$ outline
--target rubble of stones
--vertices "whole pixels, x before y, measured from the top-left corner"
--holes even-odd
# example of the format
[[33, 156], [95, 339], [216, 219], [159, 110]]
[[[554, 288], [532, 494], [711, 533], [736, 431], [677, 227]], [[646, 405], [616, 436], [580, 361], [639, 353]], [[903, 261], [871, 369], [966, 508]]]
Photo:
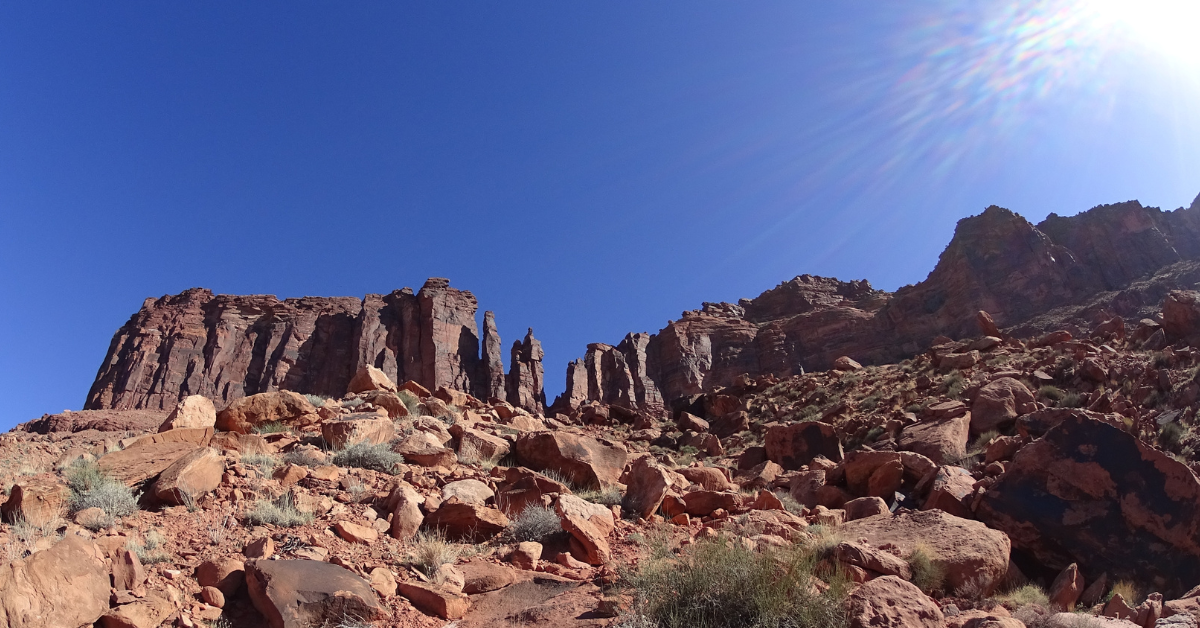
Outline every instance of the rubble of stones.
[[[643, 559], [637, 537], [654, 530], [678, 548], [710, 539], [765, 551], [822, 537], [835, 539], [825, 561], [856, 584], [845, 602], [851, 626], [1018, 627], [1032, 615], [1001, 594], [1028, 582], [1042, 585], [1048, 598], [1034, 613], [1040, 626], [1074, 626], [1083, 614], [1103, 626], [1195, 626], [1200, 616], [1200, 435], [1193, 433], [1200, 393], [1200, 293], [1172, 292], [1155, 320], [1099, 320], [1084, 338], [1062, 331], [1023, 340], [1005, 335], [984, 311], [977, 315], [980, 335], [956, 341], [940, 337], [925, 353], [897, 364], [866, 367], [844, 355], [831, 370], [786, 378], [740, 376], [733, 385], [678, 400], [662, 415], [589, 401], [568, 414], [546, 416], [444, 387], [432, 392], [411, 381], [398, 384], [374, 366], [358, 369], [341, 398], [328, 399], [277, 390], [238, 398], [219, 410], [208, 397], [188, 396], [169, 412], [101, 410], [42, 417], [0, 437], [0, 478], [7, 490], [0, 533], [0, 626], [397, 626], [614, 625], [631, 604], [620, 585], [622, 570]], [[138, 509], [115, 518], [102, 507], [73, 508], [69, 476], [84, 467], [135, 491]], [[933, 590], [917, 588], [913, 553], [925, 551], [945, 577]], [[553, 525], [534, 540], [519, 537], [514, 521], [538, 508]], [[271, 507], [294, 519], [271, 519]]]

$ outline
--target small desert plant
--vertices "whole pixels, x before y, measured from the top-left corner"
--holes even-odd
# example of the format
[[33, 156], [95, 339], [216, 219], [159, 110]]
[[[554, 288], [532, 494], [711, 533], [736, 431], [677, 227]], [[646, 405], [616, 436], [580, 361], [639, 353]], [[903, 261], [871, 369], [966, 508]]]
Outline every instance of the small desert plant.
[[318, 395], [308, 394], [303, 395], [310, 404], [317, 408], [323, 407], [327, 399]]
[[313, 520], [312, 513], [299, 510], [295, 505], [292, 495], [289, 493], [285, 493], [275, 500], [257, 500], [251, 510], [246, 513], [245, 518], [246, 522], [251, 525], [258, 525], [269, 524], [284, 527], [293, 527], [307, 524]]
[[517, 542], [534, 541], [540, 541], [548, 536], [563, 531], [559, 518], [553, 509], [539, 504], [533, 504], [527, 506], [523, 511], [511, 519], [506, 531], [508, 536]]
[[611, 487], [604, 489], [585, 490], [578, 493], [578, 497], [587, 501], [604, 506], [611, 506], [621, 504], [623, 497], [620, 491], [617, 487]]
[[1057, 407], [1068, 408], [1078, 408], [1082, 406], [1084, 402], [1084, 398], [1079, 394], [1075, 392], [1069, 392], [1064, 394], [1063, 398], [1057, 403]]
[[35, 550], [37, 542], [44, 538], [61, 538], [57, 530], [66, 523], [59, 517], [54, 517], [45, 521], [33, 522], [26, 520], [22, 514], [18, 514], [10, 526], [10, 539], [8, 545], [8, 560], [22, 559], [26, 553], [31, 553]]
[[357, 443], [335, 453], [332, 461], [334, 465], [342, 467], [354, 467], [368, 469], [389, 474], [394, 473], [397, 465], [403, 464], [404, 460], [402, 455], [392, 451], [387, 444]]
[[961, 394], [966, 385], [966, 380], [963, 374], [959, 370], [954, 370], [943, 379], [942, 385], [947, 396], [953, 399], [957, 399]]
[[1034, 584], [1027, 584], [1013, 590], [997, 596], [996, 600], [1011, 610], [1017, 610], [1027, 606], [1034, 605], [1045, 607], [1049, 607], [1049, 600], [1047, 595], [1042, 588]]
[[364, 404], [365, 400], [362, 398], [357, 397], [353, 397], [342, 402], [341, 406], [348, 409], [352, 409], [360, 406]]
[[461, 549], [447, 540], [443, 532], [439, 530], [419, 532], [413, 540], [414, 549], [412, 553], [411, 564], [428, 577], [432, 578], [439, 567], [445, 564], [453, 564], [461, 554]]
[[994, 430], [989, 430], [979, 435], [969, 448], [968, 452], [981, 453], [985, 452], [989, 443], [1000, 435], [998, 431]]
[[473, 440], [468, 440], [464, 438], [460, 445], [457, 457], [460, 464], [471, 466], [478, 466], [485, 472], [490, 472], [496, 465], [496, 460], [493, 458], [484, 457], [481, 453], [477, 442]]
[[929, 593], [941, 588], [945, 578], [945, 568], [935, 563], [935, 552], [925, 544], [918, 544], [913, 550], [907, 559], [913, 575], [911, 581], [916, 586], [924, 592]]
[[775, 492], [776, 497], [779, 498], [785, 509], [790, 513], [801, 516], [801, 513], [805, 511], [805, 507], [799, 502], [787, 491], [781, 489], [776, 491]]
[[720, 628], [740, 626], [782, 628], [833, 628], [847, 625], [841, 599], [846, 587], [842, 578], [836, 578], [827, 592], [819, 593], [812, 584], [816, 562], [813, 555], [800, 546], [757, 553], [740, 544], [722, 538], [702, 541], [686, 546], [677, 555], [658, 551], [624, 574], [623, 581], [633, 594], [633, 606], [620, 625], [653, 628]]
[[1105, 602], [1112, 599], [1116, 594], [1120, 594], [1125, 602], [1131, 607], [1136, 606], [1139, 602], [1139, 592], [1135, 584], [1129, 581], [1121, 580], [1114, 584], [1105, 598]]
[[170, 555], [160, 548], [165, 540], [162, 534], [156, 530], [152, 530], [145, 535], [144, 542], [141, 543], [131, 540], [127, 542], [127, 548], [139, 557], [138, 558], [142, 564], [152, 564], [170, 561]]
[[877, 392], [864, 398], [859, 402], [858, 407], [861, 410], [870, 411], [876, 409], [882, 396]]
[[94, 462], [79, 461], [69, 467], [65, 473], [70, 491], [69, 508], [72, 513], [89, 508], [100, 508], [105, 514], [104, 519], [94, 522], [93, 527], [97, 528], [110, 526], [116, 519], [130, 515], [138, 509], [137, 497], [132, 490], [121, 482], [113, 479], [104, 474]]
[[284, 455], [281, 461], [285, 464], [294, 464], [299, 466], [312, 467], [321, 466], [327, 462], [318, 456], [310, 449], [296, 449]]
[[1158, 439], [1160, 445], [1165, 449], [1169, 449], [1173, 450], [1179, 447], [1188, 432], [1187, 428], [1176, 422], [1172, 421], [1163, 425], [1159, 432]]
[[397, 395], [408, 411], [410, 415], [416, 416], [420, 414], [418, 410], [421, 402], [418, 396], [406, 389], [398, 391]]
[[285, 433], [291, 431], [291, 427], [279, 422], [270, 422], [257, 425], [252, 428], [255, 434], [266, 434]]
[[1055, 402], [1061, 401], [1064, 396], [1063, 391], [1056, 386], [1052, 385], [1043, 385], [1038, 390], [1038, 395], [1043, 398]]
[[245, 454], [240, 459], [241, 464], [256, 468], [260, 474], [265, 477], [270, 475], [280, 464], [280, 459], [275, 456], [267, 454]]

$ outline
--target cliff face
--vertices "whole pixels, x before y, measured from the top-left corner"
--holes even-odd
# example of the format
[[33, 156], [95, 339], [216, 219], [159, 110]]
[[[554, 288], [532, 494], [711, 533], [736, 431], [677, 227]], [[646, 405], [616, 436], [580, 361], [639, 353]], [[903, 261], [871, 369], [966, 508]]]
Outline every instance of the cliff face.
[[[85, 409], [172, 408], [184, 395], [205, 394], [221, 405], [247, 395], [278, 389], [338, 397], [345, 393], [350, 379], [361, 365], [374, 365], [398, 382], [413, 380], [431, 389], [446, 386], [484, 398], [503, 395], [504, 377], [499, 338], [491, 312], [486, 316], [482, 357], [476, 321], [477, 301], [470, 292], [451, 288], [446, 279], [432, 278], [415, 294], [407, 288], [385, 295], [371, 294], [362, 299], [349, 297], [288, 299], [281, 301], [272, 296], [230, 296], [199, 289], [145, 301], [140, 311], [116, 333], [86, 401]], [[545, 399], [540, 387], [525, 396]]]
[[[556, 402], [557, 407], [573, 407], [590, 400], [660, 410], [674, 399], [732, 384], [738, 374], [787, 376], [805, 369], [826, 369], [841, 354], [869, 364], [898, 360], [922, 350], [937, 336], [961, 337], [978, 333], [975, 313], [987, 310], [1001, 327], [1014, 328], [1038, 319], [1043, 326], [1054, 321], [1045, 317], [1057, 307], [1089, 305], [1093, 317], [1138, 311], [1142, 301], [1170, 288], [1184, 287], [1194, 272], [1171, 266], [1200, 258], [1200, 196], [1190, 208], [1167, 212], [1132, 201], [1100, 206], [1069, 218], [1052, 214], [1036, 226], [1012, 211], [993, 206], [958, 223], [955, 234], [926, 280], [891, 293], [873, 290], [869, 283], [803, 275], [738, 304], [707, 303], [654, 334], [630, 334], [619, 345], [590, 344], [584, 358], [568, 365], [566, 391]], [[1099, 294], [1110, 301], [1094, 303]]]

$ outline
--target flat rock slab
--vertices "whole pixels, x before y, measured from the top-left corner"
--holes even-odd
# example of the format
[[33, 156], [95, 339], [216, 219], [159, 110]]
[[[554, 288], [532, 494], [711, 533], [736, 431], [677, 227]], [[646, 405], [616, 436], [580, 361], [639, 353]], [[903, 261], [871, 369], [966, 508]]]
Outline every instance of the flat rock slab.
[[305, 560], [256, 560], [246, 564], [246, 584], [252, 603], [264, 617], [271, 628], [304, 628], [336, 623], [346, 617], [354, 617], [367, 621], [379, 620], [388, 616], [369, 583], [349, 570], [330, 563]]
[[594, 611], [601, 596], [601, 589], [589, 583], [581, 583], [560, 578], [539, 575], [528, 580], [516, 583], [499, 590], [471, 596], [472, 606], [468, 612], [457, 624], [458, 628], [524, 628], [531, 625], [560, 626], [575, 628], [598, 628], [611, 625], [612, 619], [602, 617]]
[[129, 486], [135, 486], [157, 476], [185, 455], [199, 448], [198, 444], [187, 442], [160, 442], [142, 445], [109, 453], [99, 459], [98, 464], [101, 470], [113, 478]]

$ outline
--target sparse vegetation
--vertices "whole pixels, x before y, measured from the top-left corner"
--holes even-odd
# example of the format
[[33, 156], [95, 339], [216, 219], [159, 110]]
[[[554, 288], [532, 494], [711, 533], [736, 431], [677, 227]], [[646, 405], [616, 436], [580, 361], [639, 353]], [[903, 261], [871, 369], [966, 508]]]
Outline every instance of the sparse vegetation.
[[617, 487], [611, 487], [604, 489], [595, 489], [578, 491], [577, 494], [580, 498], [593, 503], [608, 506], [619, 505], [622, 501], [623, 497], [620, 491]]
[[410, 563], [427, 577], [432, 578], [439, 567], [444, 564], [453, 564], [462, 553], [460, 548], [447, 540], [443, 532], [439, 530], [420, 531], [412, 542], [414, 546]]
[[553, 509], [539, 504], [531, 504], [511, 519], [506, 532], [509, 537], [518, 542], [533, 541], [540, 541], [548, 536], [563, 531], [559, 519]]
[[246, 522], [251, 525], [262, 525], [267, 524], [285, 527], [293, 527], [307, 524], [313, 520], [312, 513], [299, 510], [294, 503], [291, 493], [285, 493], [274, 500], [257, 500], [252, 508], [245, 515]]
[[833, 628], [847, 625], [841, 601], [846, 587], [843, 579], [835, 577], [830, 588], [824, 593], [817, 592], [812, 584], [817, 559], [809, 549], [798, 545], [783, 550], [751, 551], [740, 544], [723, 539], [702, 541], [686, 546], [676, 555], [660, 550], [641, 561], [636, 569], [623, 573], [623, 582], [633, 595], [634, 605], [618, 625], [627, 627], [682, 628], [770, 627], [775, 628]]
[[945, 571], [943, 567], [935, 563], [935, 554], [933, 550], [924, 544], [918, 544], [907, 558], [907, 562], [912, 570], [913, 575], [911, 581], [916, 586], [924, 592], [929, 593], [941, 589], [945, 578]]
[[1013, 590], [997, 596], [996, 600], [1010, 610], [1017, 610], [1032, 605], [1043, 607], [1049, 607], [1049, 600], [1044, 590], [1036, 584], [1027, 584]]
[[359, 397], [352, 397], [342, 401], [341, 405], [345, 408], [350, 409], [356, 408], [364, 404], [365, 400]]
[[327, 463], [325, 460], [317, 455], [311, 449], [296, 449], [282, 456], [282, 462], [285, 464], [294, 464], [299, 466], [312, 467], [320, 466]]
[[122, 483], [109, 477], [103, 473], [95, 462], [78, 461], [67, 468], [65, 474], [70, 491], [69, 510], [73, 513], [90, 508], [100, 508], [106, 516], [90, 522], [89, 527], [96, 529], [111, 526], [116, 520], [131, 514], [138, 509], [138, 499], [131, 489]]
[[305, 394], [304, 396], [308, 402], [312, 405], [317, 408], [322, 408], [328, 399], [317, 395], [309, 394]]
[[1065, 396], [1062, 390], [1056, 386], [1052, 385], [1043, 385], [1038, 390], [1038, 396], [1044, 399], [1054, 402], [1060, 401]]
[[407, 389], [403, 389], [398, 391], [397, 395], [408, 411], [409, 414], [413, 416], [418, 416], [419, 414], [420, 401], [419, 397]]
[[267, 454], [246, 454], [241, 457], [240, 461], [243, 465], [255, 468], [263, 477], [269, 477], [272, 473], [281, 463], [279, 458], [275, 456]]
[[284, 433], [292, 431], [292, 427], [279, 422], [268, 422], [253, 427], [253, 432], [260, 435], [267, 434]]
[[1120, 594], [1125, 602], [1131, 606], [1135, 606], [1140, 603], [1140, 592], [1134, 583], [1124, 580], [1114, 583], [1105, 598], [1105, 602], [1112, 599], [1115, 595]]
[[342, 467], [354, 467], [368, 469], [389, 474], [394, 473], [397, 465], [403, 464], [404, 460], [402, 455], [392, 451], [388, 444], [357, 443], [335, 453], [332, 461], [334, 465]]
[[146, 534], [143, 542], [139, 543], [131, 539], [127, 543], [127, 548], [138, 556], [139, 561], [145, 565], [171, 561], [170, 555], [161, 547], [166, 540], [158, 530], [152, 530]]

